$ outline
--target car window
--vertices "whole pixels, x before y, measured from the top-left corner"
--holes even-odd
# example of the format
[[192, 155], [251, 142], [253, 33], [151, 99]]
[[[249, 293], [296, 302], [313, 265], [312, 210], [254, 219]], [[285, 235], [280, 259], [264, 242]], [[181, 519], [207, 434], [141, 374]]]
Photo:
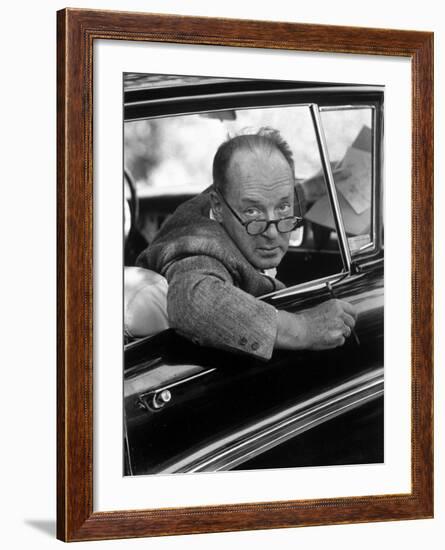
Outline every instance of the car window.
[[[180, 203], [196, 195], [211, 185], [213, 158], [218, 147], [227, 137], [243, 132], [252, 132], [261, 127], [270, 127], [278, 130], [291, 148], [294, 160], [296, 185], [295, 202], [295, 214], [304, 217], [304, 224], [291, 233], [289, 251], [279, 268], [279, 278], [287, 285], [295, 285], [342, 271], [342, 264], [336, 232], [334, 228], [327, 230], [324, 225], [310, 215], [315, 203], [321, 198], [326, 199], [326, 215], [332, 216], [331, 207], [324, 178], [321, 174], [321, 161], [311, 114], [308, 105], [242, 109], [210, 112], [126, 122], [125, 127], [125, 165], [134, 178], [140, 205], [139, 228], [147, 241], [151, 242], [163, 221], [171, 214]], [[348, 147], [348, 140], [338, 131], [335, 138], [341, 142], [344, 149]]]
[[321, 167], [311, 119], [307, 106], [290, 106], [292, 107], [243, 109], [227, 111], [220, 111], [125, 122], [125, 163], [135, 180], [140, 195], [197, 193], [205, 189], [211, 182], [211, 172], [213, 157], [219, 145], [230, 135], [267, 126], [278, 129], [291, 148], [294, 156], [297, 178], [303, 180], [312, 176]]
[[[322, 110], [321, 115], [340, 207], [351, 254], [355, 255], [365, 250], [369, 250], [373, 245], [373, 210], [372, 206], [373, 184], [373, 155], [374, 111], [372, 107], [361, 106], [341, 108], [335, 107]], [[321, 201], [312, 213], [312, 218], [322, 223], [327, 227], [333, 227], [333, 217], [326, 214], [326, 207]], [[339, 131], [343, 137], [342, 141], [337, 139]]]

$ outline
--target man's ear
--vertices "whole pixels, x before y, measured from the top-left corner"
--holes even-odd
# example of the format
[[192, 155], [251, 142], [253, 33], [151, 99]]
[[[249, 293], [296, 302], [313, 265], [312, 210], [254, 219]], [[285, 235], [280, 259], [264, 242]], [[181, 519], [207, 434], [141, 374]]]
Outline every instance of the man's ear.
[[213, 190], [211, 191], [210, 192], [210, 199], [212, 211], [215, 218], [218, 222], [222, 223], [222, 203], [220, 198], [217, 193]]

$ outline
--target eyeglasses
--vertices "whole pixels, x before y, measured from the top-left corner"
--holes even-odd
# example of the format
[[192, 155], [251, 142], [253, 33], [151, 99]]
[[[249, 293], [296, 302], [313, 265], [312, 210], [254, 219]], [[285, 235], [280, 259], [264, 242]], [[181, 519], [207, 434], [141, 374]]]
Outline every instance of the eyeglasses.
[[234, 209], [230, 205], [222, 194], [218, 192], [218, 194], [234, 216], [246, 230], [249, 235], [255, 236], [266, 232], [270, 225], [274, 225], [279, 233], [287, 233], [292, 231], [303, 224], [303, 217], [294, 216], [282, 218], [274, 220], [262, 220], [264, 219], [252, 220], [247, 222], [243, 221]]

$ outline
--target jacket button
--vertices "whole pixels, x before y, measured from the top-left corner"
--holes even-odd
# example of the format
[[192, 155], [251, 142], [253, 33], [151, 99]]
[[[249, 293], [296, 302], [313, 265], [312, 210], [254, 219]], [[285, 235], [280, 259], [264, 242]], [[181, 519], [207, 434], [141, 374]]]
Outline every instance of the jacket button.
[[239, 340], [239, 344], [243, 346], [245, 346], [247, 342], [247, 339], [245, 337], [241, 337]]
[[258, 350], [259, 346], [259, 343], [258, 342], [254, 342], [251, 346], [252, 350], [254, 350], [254, 351]]

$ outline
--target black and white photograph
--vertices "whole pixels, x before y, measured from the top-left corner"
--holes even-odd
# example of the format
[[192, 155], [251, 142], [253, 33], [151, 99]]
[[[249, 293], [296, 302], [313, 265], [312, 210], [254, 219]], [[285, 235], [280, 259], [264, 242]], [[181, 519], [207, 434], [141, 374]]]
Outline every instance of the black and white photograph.
[[123, 319], [124, 341], [124, 472], [126, 476], [384, 463], [384, 343], [383, 142], [384, 86], [335, 83], [237, 79], [190, 75], [123, 73], [124, 163], [123, 175], [124, 303]]

